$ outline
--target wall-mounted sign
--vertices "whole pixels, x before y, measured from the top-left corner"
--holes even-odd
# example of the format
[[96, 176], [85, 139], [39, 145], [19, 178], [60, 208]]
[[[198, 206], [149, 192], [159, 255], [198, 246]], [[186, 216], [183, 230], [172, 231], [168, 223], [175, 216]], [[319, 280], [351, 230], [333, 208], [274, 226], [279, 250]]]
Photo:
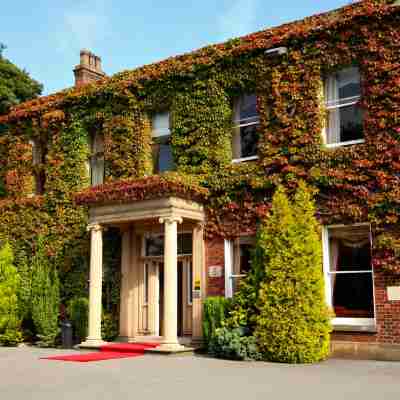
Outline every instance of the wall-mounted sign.
[[219, 278], [223, 276], [223, 268], [221, 265], [217, 265], [215, 266], [210, 266], [208, 272], [209, 277], [215, 278]]
[[396, 286], [398, 287], [387, 287], [387, 296], [389, 301], [400, 301], [400, 287]]
[[199, 290], [194, 290], [193, 289], [192, 294], [193, 299], [200, 299], [201, 297], [201, 291]]

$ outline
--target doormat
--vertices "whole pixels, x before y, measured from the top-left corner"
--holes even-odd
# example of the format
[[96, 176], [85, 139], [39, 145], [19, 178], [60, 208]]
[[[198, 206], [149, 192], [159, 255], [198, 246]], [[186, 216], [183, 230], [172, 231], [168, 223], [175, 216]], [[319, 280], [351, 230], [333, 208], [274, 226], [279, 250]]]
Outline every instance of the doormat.
[[94, 352], [81, 354], [73, 354], [45, 357], [40, 358], [42, 359], [59, 361], [82, 362], [88, 362], [124, 358], [138, 357], [144, 355], [145, 350], [159, 346], [159, 343], [111, 343], [100, 347], [98, 352]]

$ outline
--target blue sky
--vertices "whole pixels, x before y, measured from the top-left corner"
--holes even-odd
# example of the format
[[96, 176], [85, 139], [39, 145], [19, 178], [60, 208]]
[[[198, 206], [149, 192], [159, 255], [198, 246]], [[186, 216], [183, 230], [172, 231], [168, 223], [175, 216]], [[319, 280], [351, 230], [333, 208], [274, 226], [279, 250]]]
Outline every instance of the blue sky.
[[182, 53], [207, 45], [321, 12], [340, 7], [351, 2], [348, 0], [279, 0], [275, 1], [257, 0], [114, 0], [51, 0], [21, 1], [6, 1], [1, 7], [0, 24], [0, 41], [8, 45], [4, 55], [19, 66], [27, 70], [30, 75], [44, 84], [44, 93], [48, 94], [73, 85], [73, 68], [79, 61], [79, 50], [86, 47], [102, 57], [104, 71], [109, 75], [126, 69], [130, 69], [174, 55]]

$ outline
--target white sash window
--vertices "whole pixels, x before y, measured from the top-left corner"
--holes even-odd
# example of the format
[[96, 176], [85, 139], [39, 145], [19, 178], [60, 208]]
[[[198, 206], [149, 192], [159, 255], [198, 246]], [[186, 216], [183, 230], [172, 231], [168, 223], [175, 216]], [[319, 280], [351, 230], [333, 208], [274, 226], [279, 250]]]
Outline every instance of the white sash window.
[[324, 261], [325, 285], [327, 304], [333, 309], [335, 316], [333, 323], [335, 328], [357, 327], [361, 330], [375, 329], [375, 313], [373, 272], [371, 260], [371, 244], [372, 240], [370, 224], [347, 226], [333, 226], [325, 227], [323, 231]]
[[334, 147], [342, 145], [354, 144], [363, 142], [364, 137], [363, 130], [363, 114], [360, 106], [361, 92], [360, 75], [358, 67], [350, 67], [331, 74], [326, 77], [324, 84], [324, 93], [325, 105], [327, 112], [324, 136], [327, 147]]
[[154, 172], [157, 173], [173, 170], [174, 168], [174, 163], [171, 145], [170, 142], [171, 137], [170, 126], [170, 116], [169, 112], [163, 112], [154, 114], [152, 120], [153, 153]]
[[100, 185], [104, 183], [105, 168], [104, 153], [104, 144], [103, 135], [97, 132], [93, 137], [91, 143], [90, 169], [90, 174], [91, 186]]
[[257, 158], [257, 151], [258, 135], [257, 131], [259, 124], [259, 117], [257, 109], [257, 98], [255, 94], [251, 94], [249, 95], [243, 95], [236, 99], [234, 103], [233, 114], [233, 134], [232, 138], [233, 162], [238, 162], [250, 160]]

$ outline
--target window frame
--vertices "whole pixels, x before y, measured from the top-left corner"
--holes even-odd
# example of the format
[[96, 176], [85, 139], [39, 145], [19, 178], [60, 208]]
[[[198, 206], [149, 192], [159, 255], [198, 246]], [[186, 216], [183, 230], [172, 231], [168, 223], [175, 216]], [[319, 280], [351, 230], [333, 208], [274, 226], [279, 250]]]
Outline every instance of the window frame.
[[[96, 132], [90, 137], [90, 152], [88, 166], [89, 173], [90, 187], [98, 186], [104, 184], [105, 180], [105, 162], [104, 139], [104, 134]], [[97, 171], [103, 173], [102, 174], [102, 178], [100, 183], [94, 183], [94, 170], [101, 164], [101, 171]], [[100, 177], [100, 173], [96, 174]]]
[[[338, 109], [355, 105], [361, 101], [363, 96], [361, 92], [360, 95], [345, 98], [342, 100], [347, 100], [343, 104], [333, 105], [329, 105], [326, 99], [326, 92], [325, 87], [327, 80], [331, 75], [339, 72], [348, 68], [357, 68], [360, 80], [360, 86], [362, 79], [361, 71], [358, 65], [349, 65], [349, 66], [332, 71], [324, 75], [322, 79], [322, 101], [327, 118], [330, 110]], [[326, 121], [326, 118], [324, 118], [324, 123], [323, 127], [322, 132], [323, 143], [325, 147], [329, 149], [348, 146], [360, 144], [365, 143], [365, 135], [363, 138], [345, 141], [341, 141], [334, 143], [328, 143], [328, 129]], [[365, 133], [363, 130], [363, 135]]]
[[[357, 331], [376, 332], [376, 294], [374, 270], [371, 263], [371, 269], [363, 271], [346, 271], [345, 274], [352, 273], [371, 273], [372, 281], [372, 292], [373, 300], [374, 318], [343, 317], [334, 317], [330, 320], [335, 331]], [[333, 295], [331, 278], [332, 274], [330, 262], [329, 229], [336, 228], [348, 228], [353, 227], [368, 226], [370, 229], [369, 239], [371, 248], [372, 246], [372, 232], [370, 223], [358, 223], [349, 225], [342, 224], [326, 225], [322, 227], [323, 266], [325, 297], [326, 303], [329, 308], [333, 310]]]
[[244, 236], [241, 236], [233, 240], [224, 239], [224, 259], [225, 281], [225, 298], [232, 298], [235, 293], [235, 280], [243, 278], [247, 276], [247, 274], [240, 273], [240, 246], [241, 244], [245, 245], [250, 244], [255, 246], [256, 237], [252, 235], [248, 235]]
[[[244, 162], [258, 160], [258, 154], [244, 157], [240, 154], [237, 158], [235, 142], [239, 142], [239, 152], [241, 153], [240, 128], [248, 126], [254, 126], [259, 127], [260, 123], [260, 116], [258, 112], [256, 116], [240, 119], [240, 105], [243, 97], [248, 96], [254, 95], [257, 102], [258, 98], [256, 93], [243, 93], [239, 96], [234, 99], [233, 102], [232, 112], [233, 116], [232, 121], [232, 153], [233, 157], [231, 162], [234, 164]], [[246, 122], [246, 121], [255, 120], [252, 122]], [[257, 151], [258, 149], [258, 141], [257, 143]]]
[[[46, 173], [43, 167], [45, 160], [45, 151], [44, 147], [42, 143], [38, 137], [34, 137], [29, 140], [29, 144], [31, 145], [32, 153], [32, 164], [33, 174], [32, 172], [33, 180], [33, 190], [28, 196], [30, 197], [43, 195], [45, 192], [46, 178]], [[38, 167], [39, 171], [35, 168]]]
[[[171, 115], [170, 111], [160, 111], [152, 114], [151, 119], [151, 130], [152, 144], [153, 166], [153, 174], [161, 174], [175, 169], [175, 161], [173, 156], [172, 147], [170, 143], [171, 139]], [[166, 145], [170, 147], [172, 162], [171, 169], [160, 170], [160, 150], [162, 145], [165, 146], [164, 142], [168, 142]], [[157, 115], [168, 115], [168, 129], [164, 131], [160, 131], [155, 129], [155, 120]]]

